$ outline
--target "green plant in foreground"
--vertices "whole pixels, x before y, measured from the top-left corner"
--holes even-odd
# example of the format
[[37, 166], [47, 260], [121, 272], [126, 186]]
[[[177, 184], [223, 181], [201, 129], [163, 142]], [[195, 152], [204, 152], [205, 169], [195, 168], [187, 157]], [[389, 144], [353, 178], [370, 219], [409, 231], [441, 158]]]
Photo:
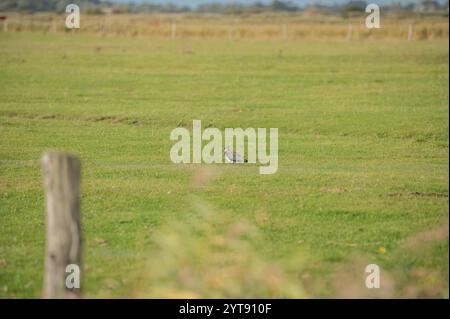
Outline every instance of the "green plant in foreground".
[[302, 254], [292, 256], [290, 263], [279, 264], [267, 261], [254, 247], [254, 243], [259, 240], [259, 236], [254, 225], [244, 219], [233, 219], [230, 214], [225, 211], [216, 211], [196, 197], [192, 197], [192, 202], [198, 214], [191, 217], [188, 222], [181, 222], [175, 221], [170, 223], [155, 234], [156, 249], [150, 256], [142, 275], [144, 286], [136, 293], [136, 297], [212, 298], [301, 298], [306, 296], [298, 277], [298, 271], [301, 266]]

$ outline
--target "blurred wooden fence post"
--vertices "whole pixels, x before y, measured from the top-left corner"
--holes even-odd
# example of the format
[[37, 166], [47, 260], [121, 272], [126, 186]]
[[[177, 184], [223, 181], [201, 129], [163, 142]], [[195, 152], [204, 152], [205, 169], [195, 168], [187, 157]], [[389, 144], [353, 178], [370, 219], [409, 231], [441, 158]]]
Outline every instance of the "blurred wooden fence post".
[[[42, 163], [46, 193], [46, 249], [45, 264], [44, 285], [43, 294], [44, 298], [75, 298], [80, 296], [80, 287], [66, 284], [67, 268], [70, 264], [78, 268], [78, 275], [80, 275], [81, 264], [82, 260], [82, 238], [80, 204], [80, 187], [81, 165], [80, 160], [76, 157], [72, 155], [60, 152], [47, 152], [42, 159]], [[78, 276], [78, 284], [80, 281]]]
[[352, 32], [353, 30], [352, 25], [350, 22], [348, 25], [347, 37], [347, 41], [351, 41], [352, 37]]
[[413, 25], [411, 21], [408, 26], [408, 40], [410, 43], [413, 39]]
[[229, 40], [233, 40], [234, 36], [234, 27], [232, 26], [230, 26], [228, 32], [229, 30], [228, 34], [229, 36]]
[[4, 24], [4, 32], [8, 32], [8, 22], [6, 18], [3, 22]]
[[176, 33], [177, 27], [176, 22], [174, 22], [172, 23], [171, 34], [171, 39], [175, 39], [176, 37]]
[[107, 27], [106, 22], [107, 24], [106, 18], [106, 16], [103, 20], [102, 18], [101, 28], [101, 32], [100, 33], [102, 37], [105, 37], [107, 32]]
[[287, 40], [288, 36], [288, 29], [287, 24], [284, 24], [283, 27], [283, 39], [286, 40]]

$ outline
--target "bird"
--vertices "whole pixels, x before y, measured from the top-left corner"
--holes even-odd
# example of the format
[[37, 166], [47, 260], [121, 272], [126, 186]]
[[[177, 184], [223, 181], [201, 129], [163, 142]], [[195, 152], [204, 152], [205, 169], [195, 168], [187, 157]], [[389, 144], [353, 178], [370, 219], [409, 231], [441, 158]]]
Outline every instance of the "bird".
[[237, 153], [235, 153], [230, 149], [227, 147], [225, 147], [224, 150], [225, 157], [228, 162], [233, 163], [244, 163], [249, 162], [244, 157]]

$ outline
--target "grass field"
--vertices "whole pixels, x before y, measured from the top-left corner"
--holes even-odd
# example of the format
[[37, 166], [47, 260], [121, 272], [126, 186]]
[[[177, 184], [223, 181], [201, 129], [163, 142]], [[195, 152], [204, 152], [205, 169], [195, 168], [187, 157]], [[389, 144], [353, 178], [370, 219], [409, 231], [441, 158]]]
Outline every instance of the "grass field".
[[[83, 165], [82, 200], [85, 268], [83, 284], [85, 297], [373, 297], [448, 297], [448, 150], [449, 83], [448, 40], [406, 41], [322, 41], [159, 39], [116, 37], [100, 37], [93, 35], [13, 32], [0, 36], [0, 297], [39, 297], [42, 285], [45, 223], [42, 174], [38, 160], [47, 149], [69, 150], [81, 158]], [[256, 165], [177, 165], [170, 163], [170, 131], [179, 125], [190, 128], [193, 118], [215, 127], [277, 127], [279, 131], [279, 171], [273, 175], [259, 175]], [[382, 289], [374, 293], [364, 287], [364, 265], [371, 263], [380, 265]]]

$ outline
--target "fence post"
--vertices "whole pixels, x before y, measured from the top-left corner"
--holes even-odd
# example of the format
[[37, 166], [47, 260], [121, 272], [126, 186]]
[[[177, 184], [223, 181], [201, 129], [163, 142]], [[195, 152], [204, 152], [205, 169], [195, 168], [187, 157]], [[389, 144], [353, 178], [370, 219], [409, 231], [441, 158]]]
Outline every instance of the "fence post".
[[176, 22], [174, 22], [172, 23], [171, 34], [171, 39], [175, 39], [176, 37], [176, 31], [177, 27]]
[[4, 26], [3, 24], [4, 30], [5, 33], [8, 32], [8, 21], [6, 18], [3, 22]]
[[283, 39], [286, 40], [287, 40], [288, 36], [288, 29], [287, 24], [283, 24]]
[[[80, 204], [80, 187], [81, 165], [80, 160], [73, 155], [60, 152], [46, 152], [42, 159], [42, 163], [46, 193], [46, 248], [44, 281], [43, 298], [76, 298], [80, 296], [79, 278], [82, 260], [82, 238]], [[78, 278], [73, 278], [75, 285], [67, 284], [69, 267], [78, 267]]]
[[411, 21], [408, 26], [408, 42], [412, 42], [413, 38], [413, 25]]
[[106, 21], [107, 23], [106, 18], [106, 16], [103, 20], [102, 18], [101, 31], [101, 36], [104, 37], [106, 36], [107, 30]]
[[352, 37], [352, 30], [353, 32], [352, 24], [350, 23], [348, 23], [347, 39], [347, 41], [351, 41]]

